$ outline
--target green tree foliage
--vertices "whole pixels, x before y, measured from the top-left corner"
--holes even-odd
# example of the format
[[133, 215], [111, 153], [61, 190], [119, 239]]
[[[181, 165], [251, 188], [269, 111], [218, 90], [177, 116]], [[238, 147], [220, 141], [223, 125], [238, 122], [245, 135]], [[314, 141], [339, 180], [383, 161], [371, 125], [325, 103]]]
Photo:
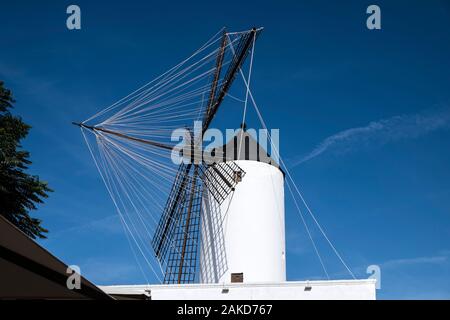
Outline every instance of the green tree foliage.
[[37, 204], [42, 203], [44, 198], [47, 198], [48, 192], [52, 191], [44, 181], [40, 181], [38, 176], [33, 176], [25, 172], [31, 163], [29, 159], [29, 153], [21, 148], [20, 141], [26, 137], [31, 127], [23, 122], [21, 118], [11, 114], [10, 110], [15, 102], [11, 91], [5, 88], [3, 82], [0, 80], [0, 214], [15, 225], [31, 238], [46, 238], [45, 234], [47, 230], [41, 226], [41, 220], [34, 218], [29, 215], [29, 210], [35, 210]]

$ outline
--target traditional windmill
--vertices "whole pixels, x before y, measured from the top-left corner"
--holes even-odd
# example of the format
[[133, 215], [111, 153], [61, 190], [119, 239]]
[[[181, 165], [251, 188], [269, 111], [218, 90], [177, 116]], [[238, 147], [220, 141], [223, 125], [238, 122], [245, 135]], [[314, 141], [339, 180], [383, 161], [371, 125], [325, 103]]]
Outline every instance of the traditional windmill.
[[[199, 145], [204, 142], [190, 135], [181, 152], [173, 138], [173, 131], [184, 127], [189, 134], [197, 129], [188, 122], [201, 120], [200, 137], [207, 132], [221, 105], [230, 98], [244, 104], [244, 116], [249, 95], [257, 109], [249, 88], [254, 46], [262, 28], [240, 32], [222, 32], [213, 37], [192, 55], [151, 82], [86, 120], [75, 124], [80, 127], [97, 167], [116, 208], [129, 240], [137, 249], [158, 279], [164, 284], [265, 283], [281, 284], [286, 283], [284, 195], [285, 176], [278, 160], [278, 150], [272, 150], [272, 158], [245, 128], [243, 120], [241, 129], [230, 141], [204, 152], [201, 161], [195, 161]], [[246, 90], [245, 101], [234, 97], [229, 90], [238, 74], [242, 77]], [[304, 294], [309, 284], [291, 283], [289, 289], [275, 295], [291, 298]], [[167, 163], [175, 149], [185, 160], [175, 169], [173, 162]], [[164, 277], [160, 279], [148, 255], [154, 255]], [[243, 73], [244, 64], [249, 53], [251, 58], [247, 80]], [[372, 282], [364, 289], [368, 298], [372, 297]], [[85, 132], [91, 132], [97, 144], [90, 143]], [[332, 245], [335, 252], [350, 272], [347, 266]], [[110, 293], [116, 292], [114, 288], [105, 288]], [[340, 288], [330, 292], [340, 294]], [[318, 256], [327, 276], [322, 259]], [[89, 124], [96, 119], [98, 124]], [[259, 113], [260, 122], [265, 125]], [[287, 170], [287, 177], [293, 182]]]
[[[259, 181], [258, 185], [250, 186], [244, 182], [242, 188], [256, 188], [260, 190], [271, 180], [263, 182], [253, 175], [262, 174], [266, 179], [274, 179], [273, 175], [277, 176], [278, 200], [280, 208], [274, 212], [280, 220], [267, 222], [269, 227], [272, 222], [279, 222], [281, 228], [277, 260], [281, 261], [284, 256], [284, 220], [283, 185], [280, 173], [265, 172], [276, 169], [261, 168], [257, 164], [241, 163], [249, 170], [250, 176], [245, 179], [246, 173], [235, 160], [251, 162], [259, 160], [259, 152], [249, 155], [248, 149], [256, 149], [258, 145], [249, 134], [242, 132], [232, 142], [238, 141], [246, 145], [240, 158], [233, 157], [242, 146], [233, 142], [234, 150], [226, 146], [223, 150], [223, 162], [208, 164], [204, 163], [194, 164], [192, 160], [186, 164], [182, 163], [179, 167], [165, 206], [151, 243], [157, 258], [166, 267], [164, 279], [164, 283], [191, 283], [195, 281], [197, 273], [199, 234], [202, 234], [202, 247], [200, 251], [200, 263], [202, 267], [201, 281], [215, 281], [219, 275], [216, 267], [224, 267], [215, 255], [227, 254], [234, 263], [246, 265], [253, 261], [255, 270], [264, 270], [258, 259], [253, 259], [255, 250], [237, 250], [250, 242], [242, 240], [242, 234], [237, 237], [238, 230], [230, 232], [229, 243], [236, 248], [220, 253], [216, 237], [218, 232], [223, 233], [221, 222], [225, 217], [225, 207], [231, 207], [230, 193], [234, 192], [233, 208], [235, 202], [240, 204], [253, 203], [254, 210], [235, 208], [236, 214], [227, 213], [234, 218], [240, 214], [240, 218], [231, 223], [237, 228], [242, 221], [247, 220], [253, 227], [245, 234], [253, 233], [253, 242], [270, 245], [271, 239], [267, 238], [267, 229], [255, 227], [254, 222], [262, 220], [269, 207], [264, 200], [271, 202], [273, 197], [277, 197], [276, 190], [260, 200], [261, 193], [252, 191], [246, 197], [234, 189], [244, 179]], [[235, 46], [229, 47], [229, 34], [224, 31], [216, 54], [215, 65], [203, 119], [202, 133], [206, 132], [230, 88], [235, 78], [262, 29], [254, 29], [240, 34]], [[125, 140], [171, 151], [173, 146], [156, 141], [140, 138], [100, 126], [93, 126], [82, 123], [73, 123], [84, 129]], [[225, 69], [223, 62], [226, 52], [231, 51], [233, 58]], [[232, 272], [233, 281], [238, 281], [235, 275], [241, 272]], [[285, 278], [285, 272], [280, 270], [280, 279]], [[221, 212], [221, 217], [217, 216], [217, 209]], [[192, 140], [192, 144], [201, 143]], [[238, 213], [244, 210], [248, 213]], [[265, 238], [270, 241], [260, 241]], [[249, 197], [252, 193], [256, 197]], [[246, 257], [251, 259], [246, 262]], [[240, 258], [235, 257], [238, 253]]]

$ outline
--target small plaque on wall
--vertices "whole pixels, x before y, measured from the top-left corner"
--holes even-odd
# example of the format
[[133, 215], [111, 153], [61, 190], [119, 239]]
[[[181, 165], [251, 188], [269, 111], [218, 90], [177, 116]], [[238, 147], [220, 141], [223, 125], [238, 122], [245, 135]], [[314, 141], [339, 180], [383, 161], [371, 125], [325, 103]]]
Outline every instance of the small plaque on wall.
[[231, 273], [231, 283], [243, 283], [243, 273]]

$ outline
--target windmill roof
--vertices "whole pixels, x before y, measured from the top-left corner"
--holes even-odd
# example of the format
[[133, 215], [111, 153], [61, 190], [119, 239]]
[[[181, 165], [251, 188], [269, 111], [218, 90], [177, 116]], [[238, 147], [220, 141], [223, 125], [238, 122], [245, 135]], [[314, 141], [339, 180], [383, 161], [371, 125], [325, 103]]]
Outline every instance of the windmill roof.
[[245, 130], [240, 129], [235, 136], [229, 140], [226, 144], [220, 147], [215, 148], [215, 154], [214, 158], [224, 162], [227, 161], [246, 160], [250, 160], [268, 163], [279, 168], [279, 164], [267, 151], [264, 147], [259, 144], [252, 134]]

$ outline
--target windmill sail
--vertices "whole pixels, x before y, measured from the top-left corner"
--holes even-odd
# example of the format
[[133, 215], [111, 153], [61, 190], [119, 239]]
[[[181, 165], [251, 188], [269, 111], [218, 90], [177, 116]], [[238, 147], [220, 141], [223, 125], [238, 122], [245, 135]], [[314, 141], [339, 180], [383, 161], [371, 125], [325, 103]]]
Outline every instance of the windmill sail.
[[152, 242], [152, 246], [158, 259], [166, 267], [164, 283], [191, 283], [195, 281], [197, 266], [197, 259], [200, 219], [202, 212], [202, 199], [204, 192], [209, 192], [220, 205], [240, 181], [245, 173], [236, 163], [228, 162], [219, 166], [215, 164], [210, 166], [202, 165], [197, 166], [189, 165], [181, 165], [165, 207]]
[[[201, 205], [202, 189], [205, 185], [219, 204], [225, 199], [234, 188], [238, 181], [237, 177], [242, 178], [245, 173], [235, 163], [222, 166], [211, 165], [210, 170], [200, 169], [196, 166], [193, 170], [193, 175], [189, 177], [188, 175], [192, 165], [181, 165], [180, 169], [175, 181], [165, 209], [162, 215], [152, 243], [156, 256], [166, 267], [164, 283], [190, 283], [195, 281], [199, 228], [199, 220], [201, 212]], [[235, 77], [237, 72], [244, 61], [249, 49], [257, 34], [256, 29], [243, 35], [238, 43], [232, 62], [226, 72], [222, 85], [216, 94], [217, 85], [221, 72], [223, 59], [228, 38], [224, 35], [221, 43], [221, 47], [218, 53], [215, 71], [203, 124], [203, 132], [208, 128]], [[168, 248], [170, 251], [169, 257], [165, 259]], [[199, 179], [200, 170], [203, 178]]]
[[[172, 233], [162, 233], [161, 237], [161, 241], [155, 241], [159, 245], [163, 244], [166, 248], [165, 252], [167, 252], [167, 246], [169, 246], [166, 266], [166, 270], [164, 278], [164, 283], [192, 283], [195, 279], [196, 274], [197, 254], [201, 208], [202, 186], [200, 179], [198, 179], [198, 171], [195, 167], [192, 174], [185, 181], [185, 185], [180, 188], [182, 196], [175, 206], [177, 213], [174, 219], [170, 219], [169, 223], [172, 227]], [[163, 214], [162, 220], [166, 220]]]
[[[199, 233], [202, 210], [202, 195], [208, 191], [220, 205], [230, 194], [246, 173], [234, 162], [219, 165], [202, 163], [181, 164], [177, 169], [170, 161], [172, 150], [177, 142], [171, 139], [171, 133], [178, 128], [185, 128], [192, 132], [194, 120], [202, 120], [202, 134], [209, 128], [255, 41], [262, 29], [253, 29], [248, 31], [229, 33], [224, 30], [217, 36], [211, 39], [191, 56], [156, 79], [83, 122], [78, 123], [126, 231], [130, 241], [152, 269], [156, 269], [149, 258], [149, 243], [164, 275], [162, 283], [190, 283], [195, 281], [197, 270], [197, 257]], [[92, 133], [96, 143], [91, 142], [85, 132]], [[155, 215], [160, 215], [159, 219], [155, 219]]]

